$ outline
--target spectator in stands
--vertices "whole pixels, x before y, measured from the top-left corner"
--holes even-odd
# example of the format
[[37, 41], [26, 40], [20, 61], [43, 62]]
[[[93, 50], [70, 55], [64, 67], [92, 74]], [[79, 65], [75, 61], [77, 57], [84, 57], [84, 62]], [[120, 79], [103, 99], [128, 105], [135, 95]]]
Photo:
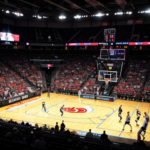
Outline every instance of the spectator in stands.
[[21, 125], [25, 125], [24, 120], [23, 122], [22, 120]]
[[43, 129], [46, 129], [47, 127], [46, 123], [43, 127]]
[[3, 92], [3, 97], [4, 99], [11, 98], [11, 96], [10, 91], [11, 91], [10, 87], [6, 87], [4, 91]]
[[26, 126], [30, 126], [28, 122], [27, 121]]
[[61, 131], [64, 131], [65, 130], [65, 126], [64, 121], [62, 121], [61, 128], [60, 132]]
[[91, 129], [89, 129], [89, 133], [88, 131], [85, 137], [89, 138], [93, 138], [93, 132], [92, 134]]
[[24, 137], [21, 136], [18, 140], [18, 143], [25, 145], [27, 144], [27, 143]]
[[13, 133], [16, 134], [18, 134], [19, 131], [18, 131], [17, 127], [14, 127], [13, 129]]
[[14, 122], [11, 118], [10, 121], [7, 122], [12, 123]]
[[54, 131], [56, 130], [52, 127], [50, 131], [51, 135], [52, 134], [56, 133]]
[[104, 130], [103, 133], [100, 138], [102, 140], [107, 140], [108, 139], [108, 135], [104, 133], [106, 132]]
[[81, 150], [82, 149], [80, 141], [79, 143], [78, 141], [75, 145], [74, 150]]
[[12, 97], [18, 96], [18, 95], [14, 90], [12, 93]]
[[10, 130], [5, 136], [6, 139], [11, 140], [13, 137], [13, 132], [11, 128]]
[[66, 133], [64, 134], [70, 135], [71, 134], [69, 130], [68, 130], [64, 132]]
[[70, 135], [66, 136], [68, 137], [67, 142], [68, 143], [72, 143], [72, 140]]
[[59, 131], [58, 121], [57, 123], [56, 121], [55, 130], [55, 131]]
[[38, 124], [36, 122], [35, 127], [38, 128]]
[[88, 150], [88, 146], [86, 145], [85, 144], [82, 150]]
[[38, 137], [34, 144], [34, 149], [37, 150], [41, 150], [45, 148], [46, 143], [43, 139], [42, 137]]

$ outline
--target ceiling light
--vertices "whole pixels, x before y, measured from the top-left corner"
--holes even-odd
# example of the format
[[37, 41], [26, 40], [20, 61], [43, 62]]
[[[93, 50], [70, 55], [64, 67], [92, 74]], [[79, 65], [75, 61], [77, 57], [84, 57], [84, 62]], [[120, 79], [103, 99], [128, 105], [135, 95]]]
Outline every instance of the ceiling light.
[[100, 17], [105, 15], [101, 13], [100, 13], [99, 13], [94, 16]]
[[80, 19], [82, 17], [79, 15], [74, 16], [75, 19]]
[[13, 12], [11, 13], [19, 17], [22, 16], [24, 16], [24, 14], [17, 12]]
[[6, 13], [10, 13], [10, 11], [8, 10], [6, 10]]
[[58, 19], [66, 19], [66, 16], [62, 15], [58, 17], [60, 18]]
[[145, 11], [145, 13], [150, 13], [150, 10], [146, 10], [148, 11]]
[[114, 14], [116, 15], [123, 15], [123, 12], [118, 12], [116, 13]]
[[43, 18], [42, 17], [38, 15], [37, 18], [39, 19]]
[[45, 19], [49, 17], [45, 16], [43, 16], [44, 19], [45, 17]]
[[133, 13], [131, 11], [127, 11], [126, 14], [130, 14], [129, 15]]

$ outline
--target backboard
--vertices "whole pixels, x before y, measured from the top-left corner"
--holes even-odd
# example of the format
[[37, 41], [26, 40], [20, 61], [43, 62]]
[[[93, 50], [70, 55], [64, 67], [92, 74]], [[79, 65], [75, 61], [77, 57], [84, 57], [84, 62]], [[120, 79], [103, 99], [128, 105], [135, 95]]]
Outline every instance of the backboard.
[[125, 60], [125, 49], [101, 49], [100, 52], [100, 58], [98, 59], [107, 60], [123, 60], [121, 61]]
[[105, 81], [106, 78], [109, 78], [110, 79], [109, 82], [117, 82], [118, 78], [117, 75], [117, 71], [111, 71], [103, 70], [99, 70], [98, 79], [98, 81]]

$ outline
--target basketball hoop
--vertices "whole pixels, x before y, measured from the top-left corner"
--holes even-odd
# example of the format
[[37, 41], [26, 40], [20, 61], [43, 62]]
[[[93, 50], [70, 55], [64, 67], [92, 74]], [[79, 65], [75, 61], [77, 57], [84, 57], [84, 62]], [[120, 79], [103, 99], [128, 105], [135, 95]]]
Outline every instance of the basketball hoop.
[[111, 80], [109, 78], [105, 78], [105, 82], [106, 84]]

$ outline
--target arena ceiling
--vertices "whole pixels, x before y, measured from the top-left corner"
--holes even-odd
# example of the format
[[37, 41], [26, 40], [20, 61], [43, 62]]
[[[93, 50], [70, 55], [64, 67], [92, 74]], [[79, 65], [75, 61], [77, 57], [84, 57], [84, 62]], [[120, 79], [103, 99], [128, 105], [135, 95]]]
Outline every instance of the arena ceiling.
[[0, 8], [3, 9], [9, 9], [15, 11], [19, 11], [23, 13], [27, 16], [37, 14], [41, 15], [54, 16], [58, 16], [62, 14], [69, 15], [83, 14], [84, 15], [89, 14], [93, 15], [92, 14], [100, 12], [110, 12], [108, 13], [115, 12], [120, 10], [129, 11], [127, 10], [134, 11], [149, 9], [150, 7], [150, 0], [0, 0]]

